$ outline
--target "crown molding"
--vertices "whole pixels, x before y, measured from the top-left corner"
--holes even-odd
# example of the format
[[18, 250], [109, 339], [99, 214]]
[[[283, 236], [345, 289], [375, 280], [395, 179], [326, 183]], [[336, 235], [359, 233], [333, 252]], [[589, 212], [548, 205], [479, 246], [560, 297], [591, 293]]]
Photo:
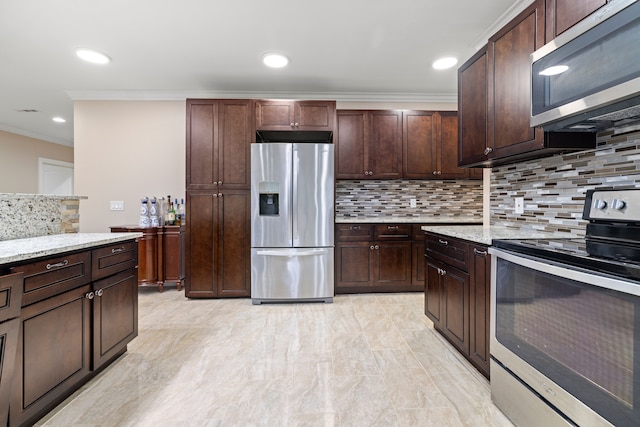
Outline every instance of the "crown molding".
[[518, 0], [508, 9], [488, 28], [470, 45], [477, 51], [480, 50], [488, 41], [489, 38], [523, 11], [536, 0]]
[[155, 91], [133, 90], [104, 90], [102, 91], [67, 91], [67, 95], [74, 101], [93, 100], [130, 101], [182, 101], [190, 98], [195, 99], [285, 99], [312, 100], [333, 100], [347, 102], [424, 102], [457, 103], [457, 94], [401, 93], [376, 93], [342, 92], [287, 92], [267, 91], [263, 92], [223, 91]]
[[60, 138], [52, 137], [47, 135], [41, 134], [34, 132], [11, 126], [0, 123], [0, 131], [3, 131], [35, 139], [53, 143], [70, 147], [74, 147], [73, 140], [69, 140]]

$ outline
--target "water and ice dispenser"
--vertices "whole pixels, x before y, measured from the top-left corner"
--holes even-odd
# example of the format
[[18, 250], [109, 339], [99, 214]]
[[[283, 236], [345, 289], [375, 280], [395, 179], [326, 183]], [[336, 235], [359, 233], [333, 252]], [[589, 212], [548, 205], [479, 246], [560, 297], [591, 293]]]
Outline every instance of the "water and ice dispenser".
[[279, 182], [269, 182], [263, 181], [259, 183], [259, 215], [264, 216], [279, 216]]

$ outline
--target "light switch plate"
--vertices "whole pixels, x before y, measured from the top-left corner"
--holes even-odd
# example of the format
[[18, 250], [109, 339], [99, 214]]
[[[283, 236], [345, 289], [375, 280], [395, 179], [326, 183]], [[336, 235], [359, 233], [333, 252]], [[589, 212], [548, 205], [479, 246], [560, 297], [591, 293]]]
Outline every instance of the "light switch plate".
[[110, 201], [110, 210], [113, 211], [124, 211], [124, 201]]
[[416, 208], [417, 206], [417, 200], [415, 199], [410, 199], [410, 207], [412, 208]]
[[524, 213], [524, 198], [522, 197], [516, 197], [515, 200], [515, 207], [514, 209], [516, 214], [520, 214]]

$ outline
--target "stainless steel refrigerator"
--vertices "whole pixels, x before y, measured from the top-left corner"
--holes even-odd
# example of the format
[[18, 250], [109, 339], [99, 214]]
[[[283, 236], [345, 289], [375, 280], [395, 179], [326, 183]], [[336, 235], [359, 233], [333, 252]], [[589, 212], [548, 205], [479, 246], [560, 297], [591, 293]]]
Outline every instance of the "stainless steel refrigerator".
[[281, 143], [270, 142], [251, 144], [252, 183], [251, 291], [252, 303], [295, 301], [317, 301], [332, 302], [334, 293], [334, 146], [329, 143]]

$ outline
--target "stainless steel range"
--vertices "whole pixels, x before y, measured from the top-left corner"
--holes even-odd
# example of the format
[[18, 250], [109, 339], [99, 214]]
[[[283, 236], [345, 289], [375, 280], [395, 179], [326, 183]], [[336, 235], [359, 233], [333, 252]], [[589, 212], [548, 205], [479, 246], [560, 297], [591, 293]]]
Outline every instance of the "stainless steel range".
[[492, 399], [517, 426], [564, 425], [595, 426], [636, 426], [640, 424], [640, 189], [588, 191], [582, 218], [589, 221], [584, 239], [520, 240], [495, 240], [490, 251], [492, 256], [491, 357], [491, 381]]

